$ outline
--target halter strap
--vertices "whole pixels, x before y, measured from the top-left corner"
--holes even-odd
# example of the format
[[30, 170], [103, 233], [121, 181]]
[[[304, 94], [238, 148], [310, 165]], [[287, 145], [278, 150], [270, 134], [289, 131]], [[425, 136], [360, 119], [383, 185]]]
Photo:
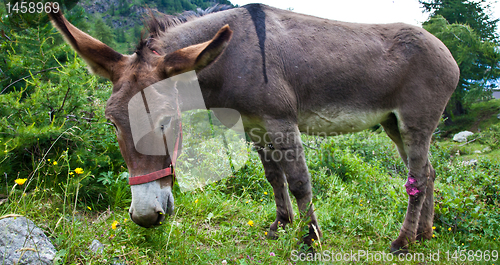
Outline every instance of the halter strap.
[[171, 175], [174, 175], [173, 167], [170, 167], [144, 175], [132, 177], [129, 178], [129, 185], [137, 185], [146, 183], [154, 181]]
[[[178, 156], [179, 150], [180, 142], [182, 138], [182, 123], [180, 120], [179, 124], [179, 128], [176, 141], [175, 143], [173, 152], [171, 158], [171, 163], [169, 167], [147, 174], [138, 176], [131, 177], [127, 180], [129, 180], [129, 185], [137, 185], [151, 182], [162, 178], [167, 177], [172, 175], [175, 182], [175, 176], [174, 167]], [[177, 113], [180, 119], [181, 117], [181, 112], [178, 103], [177, 105]], [[164, 141], [166, 150], [168, 150], [166, 142], [165, 135], [164, 136]], [[144, 101], [147, 111], [148, 109], [146, 100]]]

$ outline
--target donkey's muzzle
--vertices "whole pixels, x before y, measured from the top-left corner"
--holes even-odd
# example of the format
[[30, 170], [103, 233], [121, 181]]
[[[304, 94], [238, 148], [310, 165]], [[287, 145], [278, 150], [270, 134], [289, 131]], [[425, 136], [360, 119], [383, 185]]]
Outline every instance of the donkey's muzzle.
[[132, 186], [132, 203], [129, 212], [131, 220], [140, 226], [147, 228], [161, 225], [165, 219], [167, 214], [172, 215], [174, 208], [174, 198], [170, 187], [159, 189], [159, 184], [154, 182], [141, 185]]
[[140, 226], [147, 228], [148, 228], [161, 225], [165, 218], [165, 213], [164, 215], [163, 211], [152, 212], [148, 214], [144, 215], [134, 215], [134, 211], [130, 211], [129, 213], [132, 221]]
[[142, 207], [131, 207], [129, 211], [130, 216], [133, 221], [134, 222], [139, 225], [146, 228], [161, 225], [165, 218], [165, 212], [161, 204], [158, 200], [154, 200], [154, 203], [147, 205], [142, 205]]

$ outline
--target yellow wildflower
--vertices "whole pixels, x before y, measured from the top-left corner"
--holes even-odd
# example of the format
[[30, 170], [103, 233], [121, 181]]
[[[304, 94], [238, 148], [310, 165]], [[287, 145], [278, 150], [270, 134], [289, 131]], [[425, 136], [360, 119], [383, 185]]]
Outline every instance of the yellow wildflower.
[[15, 183], [19, 185], [23, 185], [27, 180], [27, 178], [19, 179], [19, 178], [15, 180]]
[[86, 207], [91, 211], [93, 209], [89, 206]]
[[73, 175], [74, 173], [73, 172], [69, 172], [69, 175]]
[[451, 226], [449, 229], [448, 227], [448, 231], [451, 231], [452, 230]]
[[314, 242], [314, 238], [310, 239], [313, 241], [311, 242]]
[[264, 191], [264, 195], [267, 195], [269, 193], [265, 192]]
[[247, 224], [253, 227], [254, 223], [251, 219], [250, 222], [249, 220]]
[[52, 161], [50, 160], [52, 159], [48, 159], [48, 162]]
[[437, 228], [434, 226], [431, 228], [434, 230]]
[[112, 224], [111, 227], [114, 231], [115, 230], [119, 224], [120, 223], [115, 220]]
[[432, 236], [433, 238], [437, 236], [435, 235], [434, 233]]
[[268, 232], [265, 232], [266, 237], [268, 234]]
[[196, 198], [195, 203], [198, 203], [198, 199], [197, 200]]
[[56, 160], [55, 162], [54, 160], [53, 165], [57, 165], [58, 164]]
[[249, 202], [247, 199], [246, 203], [248, 204]]
[[73, 171], [78, 174], [81, 174], [85, 171], [81, 168], [77, 168]]

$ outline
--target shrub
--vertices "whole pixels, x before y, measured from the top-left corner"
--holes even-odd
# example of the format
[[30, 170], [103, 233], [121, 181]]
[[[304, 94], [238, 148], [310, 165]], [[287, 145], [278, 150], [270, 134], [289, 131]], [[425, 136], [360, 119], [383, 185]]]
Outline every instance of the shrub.
[[492, 126], [485, 130], [481, 131], [478, 135], [478, 141], [483, 144], [488, 145], [492, 150], [496, 150], [500, 148], [500, 124], [493, 124]]

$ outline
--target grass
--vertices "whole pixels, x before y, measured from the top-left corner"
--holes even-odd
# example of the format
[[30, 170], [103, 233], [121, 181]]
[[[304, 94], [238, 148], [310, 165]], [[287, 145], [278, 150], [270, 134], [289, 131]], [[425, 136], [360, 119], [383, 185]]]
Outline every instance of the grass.
[[[301, 252], [304, 248], [299, 243], [305, 221], [296, 216], [296, 221], [284, 231], [280, 230], [278, 240], [267, 240], [266, 233], [275, 216], [275, 207], [272, 189], [265, 179], [262, 166], [255, 152], [251, 152], [250, 159], [242, 169], [233, 176], [190, 192], [181, 192], [177, 185], [174, 190], [176, 208], [173, 216], [168, 217], [163, 226], [150, 229], [141, 228], [129, 220], [127, 208], [130, 202], [130, 191], [123, 174], [102, 174], [96, 177], [87, 171], [77, 174], [65, 155], [41, 162], [39, 170], [24, 184], [5, 183], [9, 198], [0, 205], [0, 215], [17, 214], [26, 216], [40, 226], [53, 241], [58, 251], [55, 264], [111, 264], [116, 261], [125, 264], [223, 264], [283, 264], [308, 264], [314, 252]], [[304, 136], [305, 150], [313, 183], [314, 203], [324, 237], [314, 245], [316, 255], [322, 254], [322, 261], [316, 264], [347, 264], [354, 263], [349, 261], [334, 261], [341, 255], [372, 253], [372, 259], [357, 256], [364, 264], [381, 264], [376, 258], [389, 251], [390, 242], [397, 237], [406, 210], [407, 196], [404, 187], [407, 172], [389, 138], [382, 132], [365, 132], [325, 139]], [[410, 245], [410, 253], [423, 253], [425, 260], [393, 262], [399, 264], [497, 264], [491, 251], [500, 249], [500, 156], [498, 150], [484, 151], [488, 146], [475, 142], [464, 145], [443, 139], [432, 142], [431, 160], [437, 172], [435, 199], [436, 212], [434, 239]], [[102, 253], [89, 251], [89, 247], [95, 238], [105, 245]], [[103, 186], [101, 194], [89, 194], [88, 183], [96, 183]], [[484, 253], [489, 250], [490, 261], [484, 261]], [[476, 165], [462, 162], [477, 159]], [[477, 255], [482, 250], [480, 263]], [[461, 261], [464, 256], [470, 260]]]

